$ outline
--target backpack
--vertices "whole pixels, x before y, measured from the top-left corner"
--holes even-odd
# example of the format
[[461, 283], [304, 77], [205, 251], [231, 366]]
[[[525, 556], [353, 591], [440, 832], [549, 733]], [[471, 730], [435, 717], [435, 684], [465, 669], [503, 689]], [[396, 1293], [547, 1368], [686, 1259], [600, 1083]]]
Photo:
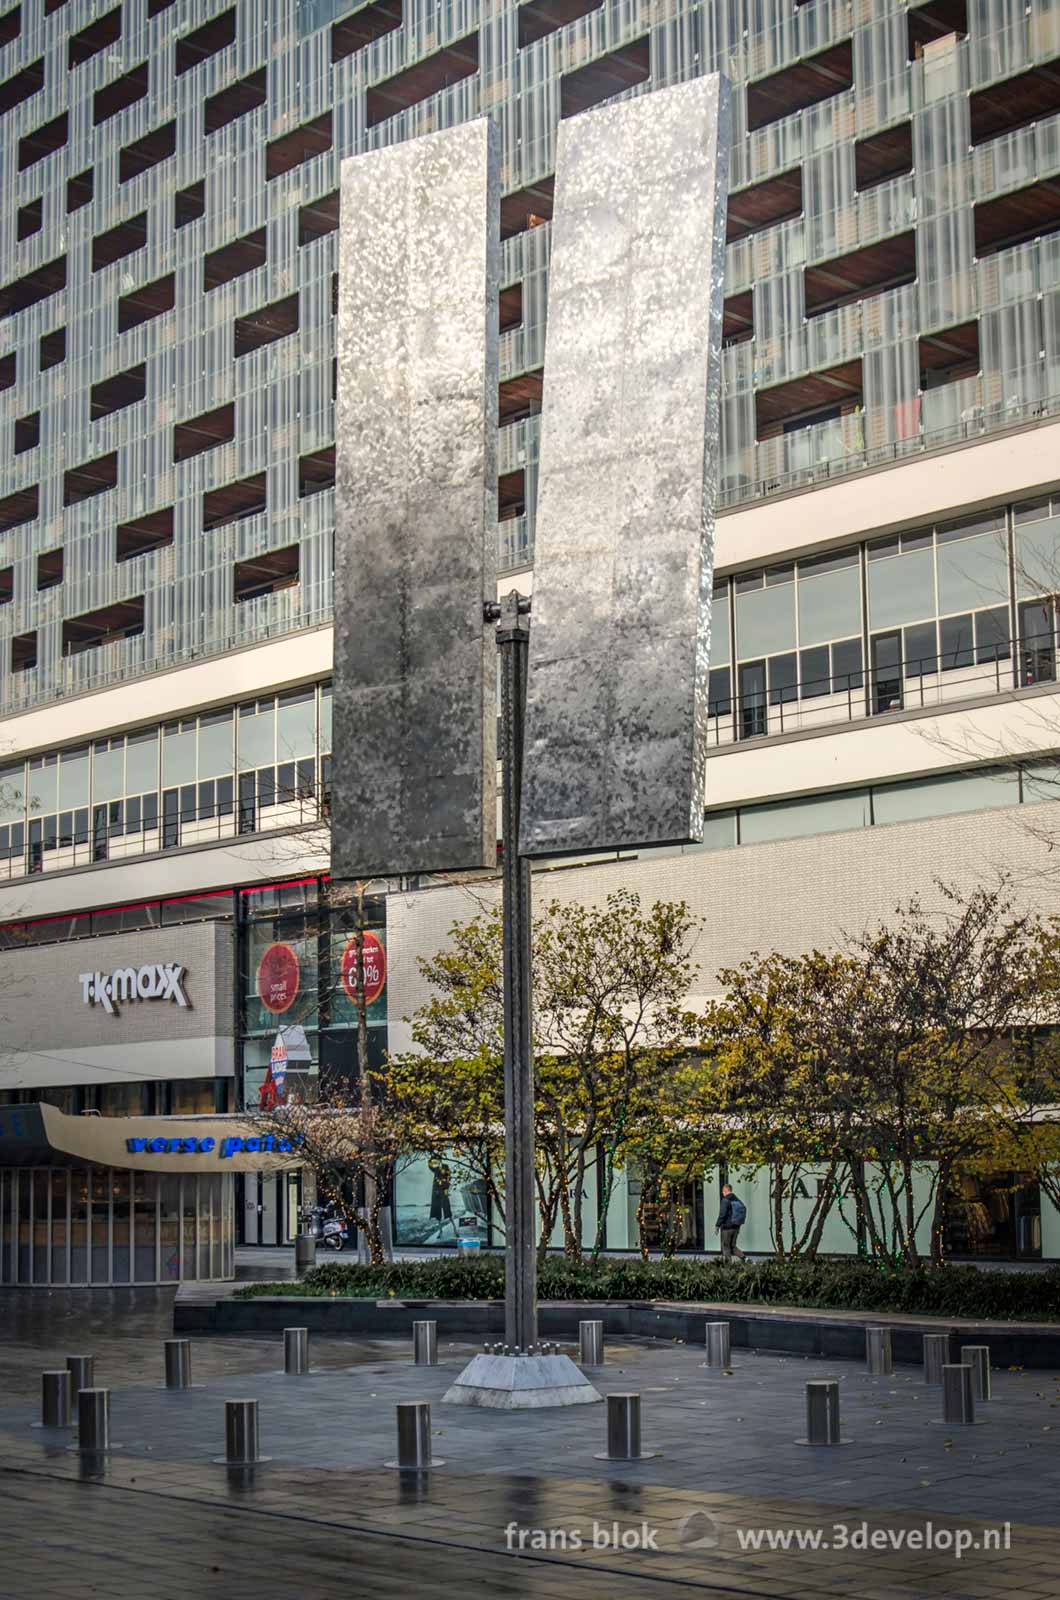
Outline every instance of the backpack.
[[747, 1213], [745, 1204], [735, 1196], [731, 1196], [730, 1219], [730, 1226], [740, 1226], [746, 1221]]

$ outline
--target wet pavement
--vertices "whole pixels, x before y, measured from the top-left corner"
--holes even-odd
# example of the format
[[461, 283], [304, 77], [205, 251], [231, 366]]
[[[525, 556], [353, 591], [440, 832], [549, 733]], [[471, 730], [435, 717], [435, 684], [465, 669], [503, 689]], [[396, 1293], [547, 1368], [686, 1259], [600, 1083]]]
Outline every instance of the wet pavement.
[[[193, 1390], [171, 1394], [162, 1387], [162, 1340], [171, 1333], [172, 1290], [56, 1291], [7, 1292], [0, 1301], [0, 1460], [7, 1511], [0, 1600], [105, 1595], [121, 1600], [254, 1596], [259, 1600], [345, 1600], [348, 1595], [442, 1596], [475, 1586], [482, 1596], [572, 1597], [787, 1596], [808, 1600], [855, 1593], [865, 1600], [1035, 1600], [1060, 1596], [1060, 1374], [996, 1372], [982, 1427], [939, 1427], [940, 1397], [911, 1367], [873, 1381], [855, 1364], [737, 1353], [731, 1377], [704, 1371], [702, 1349], [664, 1344], [612, 1345], [592, 1379], [599, 1389], [641, 1393], [645, 1447], [660, 1454], [635, 1464], [595, 1461], [606, 1440], [603, 1405], [515, 1415], [442, 1406], [439, 1401], [472, 1347], [442, 1343], [438, 1369], [414, 1368], [405, 1342], [313, 1338], [309, 1376], [286, 1378], [277, 1336], [193, 1339]], [[38, 1429], [40, 1372], [71, 1354], [94, 1354], [97, 1383], [112, 1389], [112, 1454], [90, 1461], [67, 1449], [73, 1433]], [[425, 1477], [393, 1472], [395, 1401], [430, 1399], [435, 1451], [447, 1464]], [[223, 1449], [223, 1400], [258, 1398], [265, 1464], [248, 1473], [213, 1464]], [[845, 1448], [800, 1449], [807, 1379], [840, 1377]]]

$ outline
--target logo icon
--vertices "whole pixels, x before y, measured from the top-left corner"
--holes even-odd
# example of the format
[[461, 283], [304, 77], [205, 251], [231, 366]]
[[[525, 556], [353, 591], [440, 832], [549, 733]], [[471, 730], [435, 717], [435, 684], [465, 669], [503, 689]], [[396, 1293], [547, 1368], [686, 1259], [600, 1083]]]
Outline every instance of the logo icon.
[[717, 1548], [720, 1543], [720, 1528], [718, 1523], [708, 1512], [696, 1510], [687, 1514], [678, 1522], [676, 1531], [678, 1544], [684, 1549], [706, 1549]]

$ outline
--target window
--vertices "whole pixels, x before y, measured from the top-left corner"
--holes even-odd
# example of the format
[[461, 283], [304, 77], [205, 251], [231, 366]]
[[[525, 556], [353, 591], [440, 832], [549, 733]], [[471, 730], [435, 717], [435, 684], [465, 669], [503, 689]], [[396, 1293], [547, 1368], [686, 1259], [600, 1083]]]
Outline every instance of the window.
[[864, 827], [871, 823], [869, 789], [861, 789], [826, 795], [787, 799], [762, 805], [741, 808], [739, 814], [740, 844], [750, 844]]
[[298, 243], [301, 247], [338, 229], [339, 221], [339, 193], [337, 190], [317, 200], [301, 207], [298, 214]]
[[115, 561], [121, 562], [172, 544], [174, 536], [174, 511], [171, 506], [133, 519], [116, 527]]
[[299, 496], [304, 498], [334, 486], [335, 480], [335, 445], [301, 457], [298, 464], [299, 486]]
[[42, 226], [43, 204], [43, 197], [38, 198], [18, 208], [16, 220], [16, 240], [20, 241], [40, 231]]
[[165, 313], [175, 307], [175, 274], [170, 274], [143, 286], [119, 298], [118, 303], [118, 330], [119, 334]]
[[749, 290], [742, 293], [726, 297], [723, 303], [723, 317], [722, 338], [723, 346], [727, 347], [746, 342], [752, 338], [754, 333], [753, 308], [753, 292]]
[[64, 506], [68, 506], [116, 487], [118, 475], [118, 456], [116, 451], [74, 468], [68, 469], [64, 475]]
[[92, 242], [92, 271], [99, 271], [144, 247], [147, 242], [147, 215], [146, 211], [119, 224], [94, 238]]
[[604, 0], [530, 0], [517, 8], [518, 28], [517, 48], [523, 48], [557, 31], [572, 22], [600, 8]]
[[853, 86], [853, 43], [848, 40], [747, 85], [747, 114], [749, 131], [756, 130], [848, 90]]
[[67, 180], [66, 189], [66, 210], [68, 214], [76, 211], [92, 201], [94, 192], [94, 170], [91, 168]]
[[1024, 72], [971, 94], [969, 98], [971, 143], [977, 146], [1006, 133], [1052, 117], [1060, 110], [1060, 60], [1053, 59]]
[[1018, 772], [1014, 769], [936, 775], [911, 782], [876, 786], [873, 790], [873, 808], [876, 825], [1015, 804], [1019, 802]]
[[862, 404], [862, 363], [859, 359], [769, 388], [755, 390], [756, 437], [761, 440], [816, 424], [854, 411]]
[[16, 314], [65, 289], [67, 280], [67, 257], [62, 256], [28, 273], [20, 279], [0, 289], [0, 318]]
[[40, 443], [40, 415], [39, 411], [15, 421], [14, 426], [14, 453], [19, 454], [34, 448]]
[[176, 193], [174, 203], [174, 227], [178, 229], [203, 216], [205, 212], [205, 182], [201, 180], [187, 188]]
[[147, 96], [149, 85], [148, 64], [145, 62], [120, 78], [96, 91], [93, 97], [93, 123], [99, 125]]
[[806, 316], [816, 316], [833, 309], [914, 281], [916, 277], [916, 256], [915, 233], [910, 231], [861, 248], [804, 270]]
[[971, 321], [945, 331], [921, 337], [919, 341], [920, 388], [925, 391], [977, 375], [980, 371], [979, 330], [978, 321]]
[[857, 631], [861, 624], [861, 578], [859, 552], [854, 548], [815, 558], [800, 560], [798, 564], [798, 615], [800, 644], [806, 646], [818, 645], [838, 635], [846, 635]]
[[264, 472], [216, 489], [205, 492], [203, 496], [203, 518], [202, 523], [204, 531], [264, 512], [267, 506], [266, 489], [267, 476]]
[[37, 635], [35, 630], [12, 638], [11, 645], [11, 672], [34, 670], [37, 664]]
[[708, 683], [708, 715], [715, 717], [728, 716], [732, 712], [731, 689], [731, 672], [729, 667], [710, 668]]
[[366, 126], [371, 128], [398, 112], [405, 110], [477, 72], [479, 63], [478, 34], [473, 32], [378, 84], [369, 87], [366, 92]]
[[35, 519], [38, 515], [39, 489], [36, 484], [0, 498], [0, 533], [6, 532], [13, 528]]
[[873, 541], [869, 546], [867, 580], [870, 624], [874, 630], [916, 621], [936, 615], [933, 541], [930, 532], [926, 535], [904, 535], [901, 540]]
[[173, 120], [126, 146], [119, 152], [119, 183], [125, 183], [164, 161], [175, 154], [177, 126]]
[[1060, 230], [1060, 191], [1051, 179], [1008, 192], [993, 199], [980, 202], [973, 207], [975, 250], [976, 257], [982, 258], [1030, 239], [1048, 236]]
[[339, 62], [375, 40], [400, 27], [403, 19], [402, 0], [376, 0], [370, 4], [361, 7], [350, 16], [334, 24], [331, 31], [331, 58], [333, 62]]
[[266, 179], [271, 180], [302, 165], [320, 153], [330, 150], [333, 144], [332, 129], [332, 113], [328, 111], [318, 118], [271, 142], [266, 147]]
[[981, 611], [975, 614], [975, 657], [977, 665], [1011, 659], [1010, 621], [1007, 605]]
[[118, 602], [75, 618], [65, 619], [62, 625], [62, 651], [64, 656], [78, 654], [114, 641], [129, 638], [142, 633], [144, 622], [144, 597], [139, 597]]
[[173, 461], [177, 462], [188, 459], [224, 443], [231, 442], [235, 437], [235, 406], [231, 403], [175, 426], [173, 433]]
[[501, 475], [498, 481], [498, 521], [505, 521], [524, 516], [526, 511], [526, 470], [521, 468], [509, 473]]
[[146, 398], [146, 364], [142, 364], [94, 384], [90, 390], [90, 416], [92, 420], [99, 420]]
[[602, 103], [637, 84], [649, 81], [651, 76], [650, 37], [645, 35], [609, 54], [598, 58], [560, 78], [560, 117], [567, 118]]
[[236, 358], [289, 336], [299, 329], [299, 297], [298, 292], [236, 320], [234, 326], [234, 354]]
[[264, 104], [267, 98], [267, 69], [263, 67], [237, 83], [206, 99], [204, 109], [204, 133], [210, 135]]
[[68, 69], [73, 70], [121, 38], [122, 22], [121, 6], [114, 9], [97, 18], [78, 33], [69, 38], [67, 47]]
[[62, 112], [59, 116], [20, 139], [18, 150], [18, 170], [23, 171], [62, 147], [68, 142], [68, 112]]
[[44, 84], [44, 60], [41, 58], [36, 61], [0, 84], [0, 114], [5, 113], [37, 93]]
[[175, 52], [175, 74], [180, 76], [233, 43], [236, 37], [236, 10], [233, 8], [212, 18], [177, 41]]
[[296, 585], [299, 580], [299, 545], [292, 545], [278, 550], [266, 552], [235, 564], [233, 571], [233, 597], [235, 602], [240, 603], [271, 594]]
[[0, 358], [0, 391], [14, 387], [17, 379], [17, 352], [11, 351]]
[[204, 259], [203, 278], [203, 290], [208, 292], [238, 277], [254, 270], [267, 260], [266, 230], [261, 228], [206, 255]]
[[14, 595], [14, 569], [12, 565], [0, 570], [0, 604], [5, 604], [11, 601]]
[[913, 163], [912, 128], [909, 121], [855, 142], [855, 186], [858, 192], [863, 192], [895, 177], [912, 171]]
[[12, 41], [19, 36], [21, 29], [21, 6], [17, 6], [0, 16], [0, 46]]
[[505, 381], [500, 384], [498, 394], [498, 418], [500, 427], [523, 419], [540, 411], [543, 394], [543, 368]]
[[537, 180], [534, 184], [520, 190], [502, 196], [500, 225], [501, 239], [506, 239], [539, 226], [551, 220], [554, 206], [554, 177], [550, 175]]
[[752, 186], [731, 194], [728, 203], [726, 240], [730, 243], [764, 230], [779, 223], [801, 215], [803, 209], [802, 170], [796, 167]]
[[66, 352], [66, 330], [64, 326], [40, 337], [39, 344], [39, 367], [42, 372], [65, 361]]
[[521, 282], [509, 285], [499, 291], [499, 331], [503, 333], [521, 325], [523, 320], [523, 287]]

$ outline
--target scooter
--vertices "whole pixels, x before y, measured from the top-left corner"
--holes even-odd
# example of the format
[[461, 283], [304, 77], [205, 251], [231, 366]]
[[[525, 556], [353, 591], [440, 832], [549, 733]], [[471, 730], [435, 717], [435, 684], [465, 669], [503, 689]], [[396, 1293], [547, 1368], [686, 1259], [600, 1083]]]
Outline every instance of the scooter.
[[340, 1252], [349, 1241], [349, 1228], [345, 1217], [337, 1211], [333, 1202], [329, 1202], [325, 1207], [317, 1206], [308, 1212], [308, 1233], [326, 1248]]

